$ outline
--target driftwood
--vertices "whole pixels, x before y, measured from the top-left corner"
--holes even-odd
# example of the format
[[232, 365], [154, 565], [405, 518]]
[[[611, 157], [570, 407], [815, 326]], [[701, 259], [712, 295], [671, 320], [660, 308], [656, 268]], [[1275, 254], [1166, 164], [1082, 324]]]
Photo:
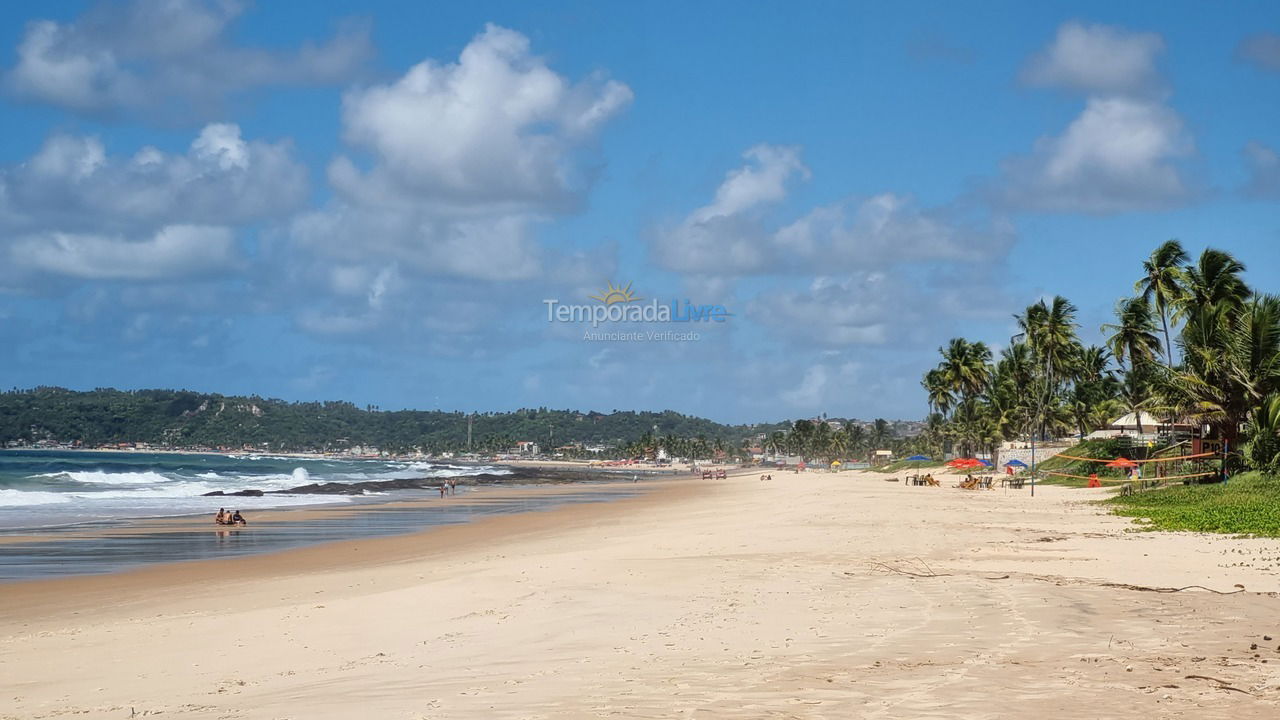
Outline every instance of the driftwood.
[[[888, 574], [897, 574], [915, 578], [953, 577], [953, 573], [940, 573], [933, 570], [923, 559], [918, 557], [909, 559], [908, 563], [913, 569], [899, 567], [875, 560], [870, 563], [872, 570]], [[1009, 579], [1009, 575], [988, 577], [983, 575], [982, 579], [993, 580]], [[855, 575], [855, 573], [845, 572], [846, 575]]]
[[1128, 584], [1112, 583], [1102, 583], [1102, 587], [1108, 587], [1132, 590], [1137, 591], [1163, 593], [1172, 593], [1179, 592], [1190, 589], [1201, 589], [1215, 594], [1224, 595], [1236, 594], [1246, 591], [1243, 585], [1235, 585], [1237, 589], [1230, 591], [1220, 591], [1200, 585], [1191, 585], [1182, 587], [1174, 588], [1152, 587]]
[[1186, 679], [1199, 679], [1206, 680], [1218, 683], [1218, 689], [1234, 691], [1253, 696], [1254, 693], [1231, 685], [1225, 681], [1214, 677], [1194, 674], [1185, 676]]

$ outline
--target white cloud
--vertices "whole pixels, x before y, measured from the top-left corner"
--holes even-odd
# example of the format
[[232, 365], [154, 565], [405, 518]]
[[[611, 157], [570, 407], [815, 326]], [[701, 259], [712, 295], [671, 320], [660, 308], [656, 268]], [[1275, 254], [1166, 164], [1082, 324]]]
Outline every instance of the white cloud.
[[535, 277], [543, 271], [543, 252], [529, 230], [535, 219], [522, 215], [481, 216], [469, 218], [443, 218], [424, 211], [384, 211], [345, 204], [335, 204], [325, 209], [300, 215], [291, 225], [290, 234], [298, 248], [318, 255], [329, 261], [357, 262], [372, 259], [394, 260], [416, 275], [445, 275], [506, 282]]
[[1249, 179], [1244, 189], [1245, 194], [1253, 198], [1280, 200], [1280, 157], [1275, 150], [1254, 140], [1245, 146], [1243, 152], [1250, 174]]
[[833, 406], [846, 404], [850, 396], [855, 393], [860, 373], [860, 366], [853, 362], [831, 362], [829, 357], [827, 362], [821, 362], [806, 369], [799, 382], [795, 386], [779, 392], [779, 398], [794, 409], [805, 414], [814, 414], [825, 411]]
[[163, 228], [153, 236], [138, 241], [116, 236], [51, 232], [17, 238], [8, 249], [8, 262], [11, 268], [74, 278], [96, 280], [153, 280], [216, 274], [236, 265], [237, 256], [231, 231], [226, 228], [178, 225]]
[[[551, 217], [574, 208], [590, 186], [585, 157], [600, 130], [632, 100], [629, 87], [597, 75], [575, 82], [551, 70], [519, 32], [489, 25], [464, 48], [456, 62], [423, 61], [392, 82], [349, 91], [343, 101], [343, 134], [356, 158], [340, 156], [330, 164], [328, 178], [337, 195], [326, 207], [297, 216], [287, 232], [297, 273], [333, 293], [331, 301], [299, 320], [308, 331], [358, 333], [384, 324], [392, 308], [431, 307], [417, 332], [429, 323], [436, 332], [473, 332], [488, 312], [473, 305], [492, 302], [499, 283], [540, 283], [570, 288], [608, 276], [613, 264], [593, 257], [594, 273], [581, 253], [546, 251], [536, 239], [536, 229]], [[395, 281], [377, 293], [373, 267], [396, 266]], [[434, 285], [461, 281], [468, 284], [446, 300]], [[441, 302], [453, 302], [456, 313], [440, 313]], [[356, 296], [378, 297], [366, 305]], [[347, 268], [335, 274], [329, 271], [336, 264]]]
[[1164, 82], [1156, 67], [1156, 58], [1165, 48], [1161, 36], [1150, 33], [1133, 33], [1109, 26], [1071, 23], [1062, 25], [1054, 42], [1029, 62], [1022, 75], [1028, 84], [1082, 91], [1088, 96], [1083, 110], [1060, 135], [1040, 138], [1030, 153], [1008, 159], [1003, 165], [1004, 175], [992, 192], [998, 203], [1016, 209], [1051, 212], [1079, 212], [1097, 214], [1163, 209], [1183, 205], [1198, 196], [1199, 188], [1181, 164], [1195, 156], [1195, 145], [1179, 114], [1164, 103]]
[[563, 207], [585, 184], [573, 163], [575, 151], [594, 136], [597, 130], [632, 101], [631, 89], [618, 82], [595, 76], [575, 84], [548, 68], [542, 59], [531, 54], [528, 39], [517, 32], [490, 24], [464, 48], [457, 62], [441, 65], [429, 59], [415, 66], [396, 82], [348, 92], [343, 101], [344, 134], [349, 144], [373, 153], [376, 165], [367, 176], [342, 157], [329, 173], [337, 189], [363, 202], [378, 202], [389, 188], [396, 194], [446, 207], [490, 206], [547, 209]]
[[762, 226], [762, 212], [786, 198], [788, 184], [796, 177], [807, 178], [810, 173], [801, 161], [799, 148], [762, 145], [749, 148], [743, 155], [747, 162], [741, 167], [728, 172], [716, 191], [712, 202], [693, 211], [677, 226], [658, 235], [654, 248], [658, 262], [669, 269], [681, 272], [735, 275], [761, 271], [770, 264], [770, 241]]
[[756, 298], [748, 308], [751, 318], [774, 330], [821, 344], [834, 346], [883, 344], [890, 340], [890, 324], [906, 324], [912, 321], [904, 306], [909, 304], [907, 288], [894, 284], [884, 272], [857, 273], [842, 279], [825, 276], [815, 278], [808, 289], [802, 292], [786, 291], [766, 293]]
[[766, 213], [786, 199], [788, 183], [797, 176], [808, 177], [808, 171], [799, 160], [799, 149], [760, 145], [746, 152], [747, 164], [727, 174], [711, 203], [695, 210], [673, 228], [657, 233], [653, 249], [658, 263], [673, 271], [708, 277], [797, 272], [821, 274], [835, 271], [880, 268], [904, 262], [949, 260], [978, 261], [1003, 252], [1013, 239], [1011, 229], [1003, 222], [976, 226], [949, 209], [920, 209], [910, 198], [890, 193], [817, 207], [785, 225], [774, 222]]
[[1280, 72], [1280, 34], [1268, 32], [1260, 32], [1249, 36], [1243, 39], [1236, 50], [1237, 57], [1253, 64], [1260, 69], [1273, 72]]
[[236, 124], [216, 124], [205, 127], [185, 155], [166, 154], [153, 147], [145, 147], [131, 157], [109, 156], [100, 141], [92, 137], [53, 135], [27, 162], [0, 170], [0, 228], [15, 232], [50, 230], [116, 230], [134, 233], [168, 224], [232, 224], [282, 216], [294, 211], [306, 200], [307, 169], [294, 159], [290, 144], [242, 140]]
[[1054, 212], [1082, 212], [1100, 214], [1173, 207], [1191, 200], [1197, 192], [1177, 162], [1194, 154], [1194, 144], [1177, 113], [1160, 104], [1142, 100], [1122, 98], [1090, 98], [1083, 113], [1059, 136], [1040, 139], [1031, 155], [1014, 158], [1006, 162], [1002, 201], [1018, 208]]
[[1157, 58], [1164, 48], [1164, 42], [1160, 35], [1153, 33], [1134, 33], [1106, 25], [1087, 25], [1077, 22], [1068, 22], [1060, 26], [1053, 42], [1029, 61], [1022, 74], [1023, 81], [1034, 86], [1062, 88], [1093, 94], [1144, 94], [1159, 90], [1161, 81], [1156, 65]]
[[4, 74], [7, 88], [19, 97], [82, 112], [97, 113], [129, 112], [154, 119], [157, 109], [182, 115], [207, 115], [216, 111], [228, 96], [251, 88], [289, 84], [323, 84], [353, 80], [372, 54], [367, 26], [347, 23], [324, 46], [308, 44], [293, 52], [281, 52], [238, 46], [231, 42], [230, 24], [245, 10], [242, 3], [231, 0], [164, 0], [160, 2], [136, 0], [125, 3], [100, 3], [69, 23], [41, 20], [29, 23], [17, 47], [18, 63]]

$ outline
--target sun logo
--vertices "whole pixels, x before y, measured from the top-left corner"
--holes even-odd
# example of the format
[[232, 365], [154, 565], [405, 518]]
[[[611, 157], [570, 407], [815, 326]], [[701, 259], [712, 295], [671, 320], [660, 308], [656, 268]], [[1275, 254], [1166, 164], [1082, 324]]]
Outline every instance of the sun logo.
[[609, 281], [607, 289], [598, 295], [589, 296], [592, 299], [598, 300], [606, 305], [612, 305], [618, 303], [629, 303], [642, 299], [632, 294], [631, 283], [629, 283], [624, 287], [616, 287]]

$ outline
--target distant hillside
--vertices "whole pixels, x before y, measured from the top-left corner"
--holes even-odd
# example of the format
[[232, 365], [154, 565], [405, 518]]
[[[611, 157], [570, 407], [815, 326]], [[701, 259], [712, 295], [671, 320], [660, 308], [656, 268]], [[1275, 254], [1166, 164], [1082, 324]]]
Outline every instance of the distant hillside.
[[[273, 450], [337, 450], [354, 446], [373, 446], [394, 452], [419, 448], [432, 452], [466, 449], [468, 416], [457, 412], [427, 411], [382, 411], [345, 402], [290, 403], [281, 400], [170, 390], [122, 391], [108, 388], [82, 392], [50, 387], [0, 393], [0, 445], [13, 441], [32, 443], [43, 440], [62, 442], [81, 441], [87, 445], [132, 442], [189, 447], [215, 447], [267, 446]], [[505, 449], [522, 440], [559, 445], [572, 442], [611, 445], [634, 442], [648, 432], [689, 438], [701, 436], [736, 446], [746, 437], [790, 426], [788, 422], [762, 425], [726, 425], [673, 412], [613, 412], [609, 414], [540, 408], [503, 413], [477, 413], [472, 420], [473, 447], [479, 450]]]

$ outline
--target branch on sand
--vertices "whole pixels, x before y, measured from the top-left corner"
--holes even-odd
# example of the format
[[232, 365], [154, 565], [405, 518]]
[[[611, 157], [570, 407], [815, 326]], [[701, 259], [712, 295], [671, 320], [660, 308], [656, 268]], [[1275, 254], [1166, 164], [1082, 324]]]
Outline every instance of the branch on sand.
[[[870, 565], [872, 570], [885, 574], [897, 574], [915, 578], [952, 577], [953, 573], [940, 573], [935, 571], [922, 558], [916, 557], [905, 561], [905, 568], [878, 561], [872, 561]], [[1009, 575], [992, 577], [984, 577], [983, 579], [993, 580], [1008, 579]], [[845, 575], [855, 575], [855, 573], [846, 572]]]
[[1200, 585], [1192, 585], [1175, 588], [1142, 586], [1138, 585], [1115, 583], [1102, 583], [1102, 587], [1107, 587], [1125, 589], [1147, 592], [1166, 593], [1173, 593], [1191, 589], [1201, 589], [1215, 594], [1224, 595], [1230, 595], [1245, 592], [1244, 586], [1239, 584], [1233, 586], [1237, 589], [1230, 591], [1220, 591]]
[[1211, 681], [1217, 683], [1219, 689], [1234, 691], [1253, 696], [1254, 693], [1231, 685], [1225, 681], [1214, 677], [1194, 674], [1185, 676], [1186, 679], [1199, 679]]

